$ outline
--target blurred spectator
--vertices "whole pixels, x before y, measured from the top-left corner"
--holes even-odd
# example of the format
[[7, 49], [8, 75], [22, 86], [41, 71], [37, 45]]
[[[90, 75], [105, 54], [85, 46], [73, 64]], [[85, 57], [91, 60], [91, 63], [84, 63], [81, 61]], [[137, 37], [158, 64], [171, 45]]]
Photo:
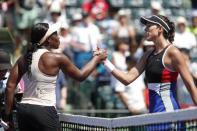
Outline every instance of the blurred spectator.
[[162, 6], [160, 2], [158, 1], [152, 1], [151, 4], [151, 9], [152, 15], [157, 15], [162, 14], [163, 16], [164, 13], [162, 9]]
[[131, 50], [135, 50], [137, 44], [136, 43], [136, 35], [135, 28], [131, 25], [129, 25], [129, 21], [128, 14], [126, 11], [127, 10], [122, 10], [122, 9], [118, 11], [118, 16], [119, 26], [113, 30], [112, 35], [114, 37], [115, 41], [121, 40], [120, 39], [125, 41], [130, 46]]
[[35, 22], [41, 13], [39, 13], [40, 11], [40, 9], [37, 4], [35, 0], [15, 0], [16, 14], [15, 12], [16, 22], [16, 26], [17, 30], [16, 35], [16, 48], [15, 55], [16, 59], [22, 54], [20, 53], [24, 53], [26, 50], [29, 38], [30, 30], [31, 27]]
[[15, 5], [16, 1], [14, 0], [7, 0], [3, 2], [0, 2], [0, 27], [4, 26], [8, 27], [8, 29], [12, 32], [10, 33], [14, 33], [14, 32], [16, 28], [16, 24], [15, 9]]
[[70, 45], [72, 38], [69, 27], [70, 26], [66, 23], [62, 23], [60, 26], [60, 28], [58, 34], [59, 32], [60, 43], [59, 48], [54, 50], [54, 52], [63, 53], [69, 57], [71, 60], [72, 58], [71, 45]]
[[67, 24], [66, 17], [63, 12], [65, 11], [63, 7], [61, 6], [63, 6], [61, 2], [62, 1], [57, 0], [51, 1], [50, 5], [48, 2], [49, 6], [49, 13], [45, 20], [43, 21], [49, 24], [50, 25], [54, 24], [58, 27], [56, 28], [60, 28], [61, 25], [65, 23], [66, 24]]
[[[112, 54], [112, 62], [116, 67], [117, 68], [123, 71], [127, 71], [127, 69], [126, 56], [130, 54], [128, 54], [129, 52], [129, 45], [123, 41], [117, 41], [116, 48], [115, 46], [115, 50]], [[125, 89], [125, 85], [124, 85], [114, 77], [112, 75], [111, 78], [111, 85], [114, 89], [117, 94], [118, 94], [124, 91]]]
[[[190, 95], [181, 77], [180, 76], [179, 74], [177, 81], [177, 97], [180, 103], [180, 106], [183, 108], [187, 108], [193, 106], [194, 106], [194, 104]], [[197, 67], [196, 63], [195, 66], [192, 64], [189, 53], [189, 50], [185, 48], [180, 48], [181, 53], [182, 51], [183, 58], [185, 61], [190, 70], [190, 71], [192, 75], [194, 79], [196, 74], [197, 77]]]
[[85, 0], [82, 5], [82, 7], [83, 11], [90, 14], [92, 18], [99, 20], [102, 20], [106, 18], [108, 10], [109, 6], [108, 8], [108, 2], [107, 4], [106, 0]]
[[91, 47], [89, 43], [89, 39], [87, 33], [85, 33], [85, 29], [82, 21], [83, 19], [82, 15], [79, 13], [75, 14], [74, 13], [72, 20], [73, 23], [73, 27], [71, 31], [72, 36], [72, 40], [71, 45], [73, 53], [73, 60], [76, 66], [79, 68], [83, 67], [83, 65], [85, 65], [87, 61], [91, 58], [90, 50]]
[[[143, 79], [143, 77], [140, 77], [137, 79], [131, 84], [127, 86], [124, 85], [114, 77], [112, 75], [111, 77], [111, 85], [114, 89], [114, 90], [118, 97], [133, 115], [145, 113], [147, 111], [145, 102], [144, 97], [143, 90], [145, 89], [145, 85]], [[129, 48], [128, 44], [123, 41], [119, 41], [116, 45], [116, 50], [112, 55], [112, 61], [117, 68], [123, 71], [126, 71], [132, 67], [137, 60], [133, 57], [128, 55]]]
[[184, 17], [180, 16], [181, 17], [178, 17], [176, 22], [177, 30], [175, 33], [174, 44], [176, 47], [181, 48], [185, 48], [191, 50], [192, 48], [197, 46], [197, 42], [195, 37], [194, 34], [193, 34], [190, 32], [186, 31], [187, 23], [186, 19]]
[[95, 50], [101, 43], [101, 35], [98, 27], [94, 24], [90, 15], [86, 14], [83, 15], [83, 19], [81, 15], [82, 14], [75, 14], [73, 17], [73, 21], [75, 24], [72, 30], [72, 36], [73, 36], [71, 45], [74, 52], [73, 57], [74, 62], [78, 68], [80, 68], [89, 61], [89, 60], [92, 56], [92, 50]]
[[[148, 110], [146, 102], [146, 98], [145, 94], [146, 88], [144, 81], [144, 74], [141, 75], [133, 82], [126, 87], [126, 92], [125, 90], [124, 96], [127, 100], [128, 108], [130, 112], [134, 115], [142, 114], [147, 113], [148, 113]], [[128, 70], [136, 64], [138, 60], [135, 58], [131, 56], [130, 56], [126, 58], [126, 61], [128, 66]]]
[[[75, 24], [72, 30], [72, 40], [71, 45], [73, 52], [73, 60], [75, 64], [78, 68], [82, 68], [83, 66], [87, 64], [87, 62], [91, 59], [92, 55], [92, 51], [97, 49], [97, 47], [100, 47], [101, 43], [101, 36], [100, 31], [97, 25], [94, 24], [94, 20], [92, 19], [91, 15], [87, 13], [83, 13], [82, 15], [78, 14], [73, 15], [73, 19]], [[89, 102], [91, 95], [91, 91], [94, 87], [94, 84], [95, 78], [92, 73], [86, 80], [76, 85], [80, 87], [80, 91], [83, 92], [81, 100], [85, 100], [87, 102], [81, 107], [86, 109], [92, 108], [92, 105], [90, 101]], [[78, 83], [76, 82], [75, 82], [76, 84]]]
[[[112, 62], [116, 67], [117, 68], [123, 71], [127, 71], [127, 67], [128, 69], [126, 62], [126, 56], [128, 55], [129, 49], [129, 45], [123, 41], [116, 41], [117, 43], [115, 46], [115, 50], [116, 51], [112, 52]], [[111, 84], [110, 84], [111, 86], [114, 90], [119, 99], [120, 99], [125, 106], [126, 107], [128, 107], [127, 99], [124, 96], [125, 89], [125, 85], [124, 85], [119, 81], [112, 75], [111, 76]], [[121, 107], [117, 107], [115, 108], [119, 108]], [[116, 104], [115, 106], [117, 106]]]
[[188, 29], [189, 31], [195, 35], [195, 36], [197, 40], [197, 9], [195, 10], [193, 10], [192, 13], [191, 18], [192, 16], [191, 21], [192, 19], [192, 24]]

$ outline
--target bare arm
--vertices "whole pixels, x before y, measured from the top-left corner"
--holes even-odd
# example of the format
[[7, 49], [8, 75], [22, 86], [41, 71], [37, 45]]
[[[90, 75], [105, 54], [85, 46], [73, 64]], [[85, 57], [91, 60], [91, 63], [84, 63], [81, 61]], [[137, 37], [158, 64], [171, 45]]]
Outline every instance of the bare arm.
[[60, 61], [59, 59], [60, 63], [61, 66], [60, 67], [62, 71], [66, 74], [66, 73], [71, 77], [77, 80], [82, 81], [87, 78], [94, 69], [95, 69], [96, 65], [107, 57], [106, 52], [102, 53], [104, 54], [94, 56], [80, 71], [66, 56], [62, 55]]
[[183, 57], [181, 53], [178, 49], [174, 48], [172, 48], [168, 51], [170, 51], [170, 55], [172, 59], [172, 64], [173, 66], [176, 70], [177, 71], [179, 72], [188, 90], [189, 91], [192, 98], [195, 104], [196, 106], [197, 104], [197, 88], [195, 86], [193, 79], [191, 75], [191, 73], [190, 73], [185, 61], [184, 61]]
[[112, 71], [112, 75], [114, 76], [121, 82], [125, 85], [127, 85], [134, 81], [136, 78], [137, 80], [137, 77], [141, 75], [144, 70], [146, 63], [147, 58], [152, 51], [147, 51], [142, 57], [138, 63], [126, 73], [117, 69], [115, 69]]
[[5, 111], [6, 115], [9, 115], [11, 113], [13, 104], [14, 96], [15, 89], [21, 79], [23, 75], [26, 71], [26, 67], [24, 67], [25, 63], [24, 59], [23, 58], [22, 56], [16, 63], [11, 70], [10, 73], [8, 80], [6, 89], [5, 94], [6, 94], [5, 97]]

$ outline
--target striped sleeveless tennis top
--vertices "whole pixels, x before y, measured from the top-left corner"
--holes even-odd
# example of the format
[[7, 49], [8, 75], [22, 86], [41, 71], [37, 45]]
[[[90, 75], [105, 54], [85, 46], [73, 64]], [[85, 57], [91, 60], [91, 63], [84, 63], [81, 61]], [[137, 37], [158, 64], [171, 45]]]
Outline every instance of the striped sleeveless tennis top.
[[38, 66], [38, 65], [40, 58], [44, 53], [49, 52], [48, 50], [44, 49], [38, 49], [37, 51], [33, 53], [32, 58], [31, 71], [31, 75], [28, 77], [26, 73], [24, 77], [25, 85], [25, 89], [22, 101], [21, 102], [21, 103], [25, 103], [38, 105], [49, 106], [55, 106], [56, 100], [55, 92], [56, 82], [57, 76], [50, 76], [41, 72]]
[[147, 81], [149, 92], [149, 99], [150, 105], [149, 109], [150, 113], [157, 112], [165, 112], [174, 111], [175, 109], [179, 109], [180, 107], [177, 101], [176, 96], [176, 84], [177, 80], [178, 72], [173, 71], [164, 66], [164, 58], [165, 54], [170, 47], [172, 45], [168, 45], [164, 50], [157, 54], [154, 54], [154, 50], [147, 59], [147, 63], [145, 69], [145, 73]]

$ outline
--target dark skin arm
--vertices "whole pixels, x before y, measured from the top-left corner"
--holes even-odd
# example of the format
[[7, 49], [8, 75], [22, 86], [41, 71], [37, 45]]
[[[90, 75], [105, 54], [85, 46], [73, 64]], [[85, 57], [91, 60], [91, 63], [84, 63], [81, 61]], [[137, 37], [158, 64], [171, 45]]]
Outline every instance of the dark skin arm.
[[[58, 74], [58, 73], [60, 69], [65, 73], [66, 73], [71, 77], [77, 80], [81, 81], [87, 78], [88, 76], [94, 69], [99, 62], [105, 59], [106, 59], [107, 55], [105, 50], [104, 53], [101, 54], [93, 57], [88, 64], [84, 66], [84, 68], [80, 70], [70, 61], [68, 57], [62, 54], [56, 53], [47, 52], [42, 55], [39, 61], [39, 65], [38, 65], [41, 72], [42, 72], [45, 74], [53, 76]], [[17, 85], [21, 79], [23, 75], [27, 72], [27, 68], [23, 65], [27, 65], [26, 64], [25, 60], [22, 56], [16, 63], [12, 69], [11, 70], [9, 78], [7, 83], [6, 92], [6, 102], [5, 100], [6, 106], [6, 111], [5, 111], [7, 115], [11, 113], [13, 102], [14, 96], [14, 92]]]
[[62, 56], [60, 60], [59, 58], [58, 61], [60, 64], [60, 68], [64, 73], [69, 75], [71, 77], [76, 80], [81, 81], [85, 80], [95, 68], [96, 66], [100, 61], [105, 59], [106, 58], [106, 54], [101, 55], [103, 56], [94, 56], [90, 62], [88, 63], [80, 70], [71, 62], [70, 61], [66, 56]]
[[59, 53], [44, 53], [39, 62], [39, 68], [41, 71], [42, 72], [48, 75], [54, 76], [57, 75], [60, 69], [66, 74], [72, 78], [79, 81], [82, 81], [87, 78], [94, 69], [98, 63], [105, 59], [106, 59], [107, 56], [106, 51], [103, 50], [103, 53], [99, 55], [94, 56], [84, 67], [80, 70], [72, 63], [68, 57], [63, 54]]
[[6, 111], [5, 109], [5, 114], [8, 115], [11, 113], [14, 97], [14, 95], [15, 89], [17, 85], [21, 79], [23, 75], [27, 70], [27, 69], [24, 65], [26, 64], [23, 57], [22, 57], [20, 58], [19, 58], [15, 65], [13, 67], [10, 72], [10, 76], [9, 76], [6, 89], [5, 94], [6, 94], [5, 101], [6, 104], [5, 105]]

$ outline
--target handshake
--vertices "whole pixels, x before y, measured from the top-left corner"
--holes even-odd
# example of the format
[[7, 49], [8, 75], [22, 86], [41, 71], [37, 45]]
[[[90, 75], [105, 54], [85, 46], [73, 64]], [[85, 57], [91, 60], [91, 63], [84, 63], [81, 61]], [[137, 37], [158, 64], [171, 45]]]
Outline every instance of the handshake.
[[104, 65], [107, 69], [108, 71], [112, 72], [115, 68], [115, 67], [107, 58], [107, 51], [105, 49], [101, 49], [97, 48], [98, 49], [93, 51], [93, 56], [99, 56], [100, 60], [102, 61]]
[[107, 55], [107, 51], [105, 49], [101, 49], [99, 48], [93, 51], [93, 56], [106, 55]]
[[93, 50], [93, 54], [94, 58], [96, 56], [99, 58], [100, 62], [104, 62], [107, 58], [107, 51], [104, 49], [98, 48], [95, 50]]

